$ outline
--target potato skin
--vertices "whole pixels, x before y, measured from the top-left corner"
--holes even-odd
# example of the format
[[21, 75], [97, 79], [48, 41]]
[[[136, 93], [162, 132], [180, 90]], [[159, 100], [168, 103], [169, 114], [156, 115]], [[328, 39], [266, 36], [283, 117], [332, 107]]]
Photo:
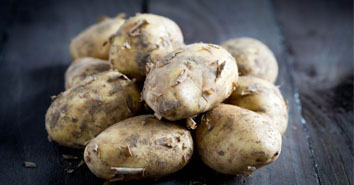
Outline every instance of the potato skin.
[[108, 61], [109, 51], [111, 45], [109, 41], [110, 36], [114, 35], [118, 30], [119, 28], [125, 21], [120, 14], [118, 17], [112, 18], [105, 17], [104, 19], [97, 23], [89, 27], [80, 33], [71, 41], [70, 46], [70, 52], [73, 59], [85, 57], [91, 57], [103, 59]]
[[231, 95], [225, 102], [226, 103], [238, 106], [258, 113], [267, 116], [271, 118], [275, 128], [277, 128], [282, 135], [286, 131], [288, 123], [288, 111], [287, 104], [284, 100], [278, 87], [267, 81], [262, 79], [250, 76], [240, 76], [236, 89]]
[[[85, 161], [90, 170], [98, 177], [110, 180], [124, 180], [158, 178], [171, 174], [183, 168], [189, 161], [193, 153], [193, 140], [189, 131], [177, 124], [170, 122], [157, 120], [153, 115], [140, 115], [142, 116], [133, 117], [117, 123], [106, 129], [95, 138], [89, 142], [85, 149], [84, 156]], [[118, 168], [138, 169], [138, 173], [131, 173], [124, 171], [113, 169]]]
[[165, 118], [172, 121], [191, 117], [198, 114], [209, 110], [225, 100], [232, 92], [238, 78], [238, 73], [236, 63], [233, 57], [224, 49], [216, 45], [201, 43], [196, 43], [180, 48], [166, 56], [163, 60], [159, 61], [147, 76], [144, 85], [142, 96], [146, 103], [154, 110], [156, 114], [160, 115]]
[[109, 59], [113, 66], [121, 72], [129, 77], [134, 78], [139, 82], [143, 82], [147, 72], [147, 63], [152, 64], [174, 50], [184, 45], [182, 32], [176, 23], [166, 17], [150, 14], [137, 14], [137, 15], [129, 19], [123, 24], [114, 38], [110, 52]]
[[106, 71], [112, 69], [112, 66], [108, 61], [95, 58], [87, 57], [83, 57], [85, 58], [81, 58], [77, 59], [70, 65], [65, 74], [65, 88], [68, 89], [76, 86], [83, 81], [86, 77]]
[[242, 175], [249, 176], [255, 170], [276, 160], [281, 151], [281, 135], [273, 126], [270, 119], [257, 113], [233, 105], [221, 104], [204, 115], [200, 124], [197, 128], [195, 134], [195, 140], [197, 149], [202, 160], [209, 167], [221, 173], [233, 175], [244, 174]]
[[94, 76], [87, 77], [82, 83], [77, 86], [67, 90], [59, 95], [58, 95], [49, 108], [46, 115], [46, 128], [49, 135], [52, 139], [61, 145], [76, 148], [83, 148], [85, 143], [94, 137], [107, 127], [121, 120], [137, 115], [141, 111], [140, 95], [138, 87], [133, 83], [135, 82], [123, 78], [121, 73], [114, 71], [107, 71]]
[[276, 81], [278, 73], [278, 65], [275, 57], [273, 53], [265, 44], [258, 40], [252, 38], [244, 37], [240, 37], [242, 38], [237, 38], [229, 40], [220, 45], [230, 52], [235, 59], [236, 59], [240, 74], [240, 76], [246, 76], [248, 75], [257, 77], [268, 81], [272, 83]]

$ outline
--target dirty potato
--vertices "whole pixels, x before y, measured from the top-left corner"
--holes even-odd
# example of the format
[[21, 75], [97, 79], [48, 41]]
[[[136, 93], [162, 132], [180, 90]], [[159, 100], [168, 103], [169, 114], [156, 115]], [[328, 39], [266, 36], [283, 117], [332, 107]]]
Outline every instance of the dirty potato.
[[89, 142], [85, 149], [84, 156], [85, 161], [90, 170], [98, 177], [112, 181], [153, 178], [159, 178], [173, 173], [181, 169], [187, 164], [191, 157], [193, 152], [193, 141], [190, 132], [181, 126], [171, 122], [157, 120], [153, 115], [140, 115], [142, 116], [133, 117], [117, 123], [106, 129], [95, 138]]
[[181, 31], [177, 24], [168, 18], [151, 14], [138, 14], [135, 16], [130, 18], [123, 24], [114, 38], [110, 52], [109, 60], [113, 65], [114, 67], [124, 74], [132, 78], [136, 78], [138, 82], [143, 82], [146, 75], [147, 70], [146, 68], [148, 64], [153, 65], [154, 62], [160, 59], [169, 53], [183, 45], [183, 36]]
[[146, 78], [142, 95], [145, 101], [154, 111], [157, 116], [161, 116], [169, 120], [178, 120], [191, 117], [211, 109], [226, 99], [231, 93], [237, 81], [238, 73], [236, 63], [233, 57], [224, 49], [216, 45], [201, 43], [195, 43], [176, 50], [165, 57], [154, 66]]
[[77, 59], [70, 65], [65, 74], [65, 88], [68, 89], [76, 86], [80, 83], [87, 77], [91, 75], [97, 74], [112, 69], [112, 65], [105, 60], [104, 60], [88, 57], [83, 57], [85, 58], [81, 58]]
[[141, 109], [140, 96], [139, 90], [133, 81], [125, 79], [121, 73], [113, 71], [110, 71], [87, 77], [84, 81], [77, 86], [67, 90], [56, 97], [46, 113], [46, 128], [49, 135], [52, 139], [61, 145], [76, 148], [83, 148], [85, 143], [94, 137], [107, 127], [121, 120], [137, 115]]
[[286, 130], [288, 122], [288, 113], [287, 102], [283, 98], [280, 91], [279, 91], [278, 87], [267, 81], [262, 79], [250, 76], [240, 76], [236, 89], [231, 95], [225, 102], [226, 103], [235, 105], [258, 113], [267, 116], [271, 118], [275, 128], [277, 128], [282, 135]]
[[83, 31], [71, 41], [70, 46], [70, 50], [72, 58], [75, 59], [85, 57], [92, 57], [101, 59], [108, 60], [110, 45], [109, 38], [118, 31], [119, 27], [124, 23], [124, 16], [125, 15], [121, 14], [114, 18], [105, 17], [101, 17], [99, 21], [95, 24]]
[[281, 152], [281, 136], [277, 129], [273, 127], [272, 121], [267, 117], [249, 110], [232, 105], [222, 104], [205, 114], [196, 130], [195, 136], [196, 147], [203, 162], [211, 168], [221, 173], [233, 175], [243, 174], [245, 177], [252, 175], [253, 171], [276, 160]]
[[245, 76], [249, 75], [257, 77], [268, 81], [274, 83], [276, 80], [278, 73], [278, 65], [275, 57], [273, 53], [266, 45], [259, 41], [252, 38], [242, 37], [240, 38], [232, 39], [225, 42], [220, 45], [230, 52], [235, 59], [236, 59], [240, 74], [240, 76]]

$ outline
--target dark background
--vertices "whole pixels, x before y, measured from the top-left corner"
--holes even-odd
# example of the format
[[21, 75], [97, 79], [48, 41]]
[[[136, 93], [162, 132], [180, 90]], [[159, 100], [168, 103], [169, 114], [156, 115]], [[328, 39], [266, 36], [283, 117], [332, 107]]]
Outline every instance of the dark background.
[[[282, 185], [287, 184], [322, 185], [333, 184], [344, 185], [353, 184], [353, 24], [353, 5], [351, 0], [329, 1], [243, 0], [205, 1], [181, 0], [177, 1], [159, 0], [144, 1], [140, 0], [103, 0], [69, 0], [65, 1], [53, 0], [9, 0], [0, 2], [0, 133], [0, 185], [17, 185], [102, 184], [103, 180], [96, 178], [85, 165], [68, 174], [64, 169], [75, 169], [80, 160], [64, 160], [61, 154], [73, 154], [81, 157], [81, 151], [60, 147], [56, 144], [48, 142], [44, 124], [44, 115], [51, 102], [50, 97], [64, 90], [64, 80], [63, 75], [71, 60], [68, 47], [71, 39], [82, 30], [95, 22], [96, 18], [102, 15], [114, 16], [122, 11], [131, 16], [138, 12], [148, 12], [166, 16], [177, 22], [182, 29], [186, 43], [203, 41], [217, 44], [227, 39], [242, 36], [254, 37], [266, 43], [274, 52], [279, 63], [280, 71], [277, 82], [285, 98], [289, 100], [289, 127], [283, 138], [282, 152], [278, 160], [272, 164], [256, 171], [253, 177], [243, 182], [238, 178], [228, 177], [217, 174], [206, 167], [195, 156], [189, 165], [178, 173], [159, 181], [140, 182], [140, 184], [152, 183], [161, 184], [254, 184], [267, 185], [271, 184]], [[24, 168], [23, 161], [31, 161], [37, 163], [37, 168]]]

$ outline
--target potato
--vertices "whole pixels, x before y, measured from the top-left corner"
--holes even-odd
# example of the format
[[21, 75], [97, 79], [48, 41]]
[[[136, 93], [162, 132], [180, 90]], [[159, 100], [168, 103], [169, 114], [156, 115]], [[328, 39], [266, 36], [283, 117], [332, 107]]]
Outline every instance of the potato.
[[183, 44], [183, 36], [181, 31], [177, 24], [168, 18], [151, 14], [137, 14], [136, 16], [132, 17], [123, 24], [114, 38], [110, 52], [109, 60], [113, 65], [114, 67], [124, 74], [132, 78], [136, 78], [138, 82], [143, 82], [147, 71], [147, 63], [152, 64], [174, 50], [182, 46]]
[[235, 59], [236, 59], [239, 70], [241, 76], [245, 76], [249, 75], [264, 79], [272, 83], [275, 83], [278, 73], [278, 65], [275, 57], [273, 53], [266, 45], [259, 41], [252, 38], [242, 37], [240, 38], [232, 39], [225, 42], [220, 45], [230, 52]]
[[277, 129], [271, 124], [272, 120], [265, 116], [237, 106], [225, 104], [221, 104], [204, 115], [199, 126], [197, 128], [195, 134], [195, 140], [197, 149], [202, 160], [209, 167], [221, 173], [233, 175], [244, 174], [246, 177], [252, 175], [253, 171], [276, 160], [281, 152], [281, 136]]
[[76, 148], [83, 148], [85, 143], [94, 137], [107, 127], [121, 120], [137, 115], [141, 109], [140, 96], [139, 90], [133, 81], [125, 79], [121, 73], [113, 71], [108, 71], [92, 76], [87, 77], [84, 81], [77, 86], [67, 90], [55, 98], [54, 101], [49, 108], [46, 115], [46, 128], [49, 135], [52, 139], [61, 145]]
[[84, 156], [85, 161], [90, 170], [98, 177], [112, 181], [137, 179], [158, 178], [171, 174], [183, 168], [189, 161], [193, 153], [193, 141], [190, 132], [181, 126], [171, 122], [157, 120], [153, 115], [140, 115], [142, 116], [133, 117], [117, 123], [106, 129], [95, 138], [89, 142], [85, 149]]
[[88, 57], [83, 57], [85, 58], [81, 58], [77, 59], [70, 65], [65, 74], [65, 88], [68, 89], [76, 86], [80, 83], [87, 77], [101, 72], [110, 70], [112, 68], [111, 64], [104, 60]]
[[269, 82], [255, 77], [249, 76], [240, 76], [236, 89], [231, 95], [225, 102], [231, 104], [253, 111], [271, 118], [275, 128], [277, 128], [282, 135], [286, 130], [288, 122], [288, 111], [287, 104], [284, 100], [279, 90], [276, 86]]
[[109, 51], [111, 45], [109, 41], [110, 36], [116, 33], [121, 25], [126, 21], [122, 18], [125, 16], [121, 14], [114, 18], [103, 17], [99, 22], [91, 26], [82, 32], [71, 41], [70, 46], [70, 50], [72, 58], [75, 59], [85, 57], [91, 57], [103, 59], [108, 61]]
[[172, 121], [191, 117], [203, 112], [208, 111], [222, 102], [230, 95], [237, 81], [238, 77], [237, 65], [233, 57], [224, 49], [216, 45], [201, 43], [195, 43], [176, 50], [165, 57], [155, 65], [147, 76], [144, 85], [142, 96], [145, 101], [155, 112], [157, 116], [161, 116]]

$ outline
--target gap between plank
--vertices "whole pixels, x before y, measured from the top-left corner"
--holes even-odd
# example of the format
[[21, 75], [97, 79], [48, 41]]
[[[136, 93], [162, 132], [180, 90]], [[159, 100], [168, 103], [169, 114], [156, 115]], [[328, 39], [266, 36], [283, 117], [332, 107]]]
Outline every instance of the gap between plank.
[[[318, 163], [315, 158], [315, 153], [311, 136], [310, 135], [309, 129], [307, 125], [307, 122], [302, 113], [302, 104], [299, 95], [299, 93], [295, 84], [295, 81], [293, 75], [293, 71], [291, 70], [291, 71], [289, 70], [291, 74], [291, 78], [290, 80], [293, 85], [295, 93], [294, 96], [295, 101], [297, 105], [296, 106], [299, 112], [300, 112], [300, 116], [301, 122], [303, 126], [311, 155], [311, 158], [313, 162], [313, 169], [315, 173], [315, 177], [318, 185], [322, 184], [319, 174], [318, 165]], [[281, 24], [280, 21], [276, 15], [276, 11], [277, 9], [274, 0], [271, 0], [271, 4], [273, 11], [275, 15], [274, 16], [275, 21], [279, 28], [279, 32], [282, 40], [282, 44], [284, 49], [285, 55], [288, 62], [286, 62], [287, 68], [290, 69], [290, 65], [289, 60], [293, 59], [290, 53], [290, 48], [285, 36], [283, 28], [284, 25]]]
[[144, 13], [149, 13], [149, 6], [150, 0], [144, 0], [142, 1], [141, 12]]

